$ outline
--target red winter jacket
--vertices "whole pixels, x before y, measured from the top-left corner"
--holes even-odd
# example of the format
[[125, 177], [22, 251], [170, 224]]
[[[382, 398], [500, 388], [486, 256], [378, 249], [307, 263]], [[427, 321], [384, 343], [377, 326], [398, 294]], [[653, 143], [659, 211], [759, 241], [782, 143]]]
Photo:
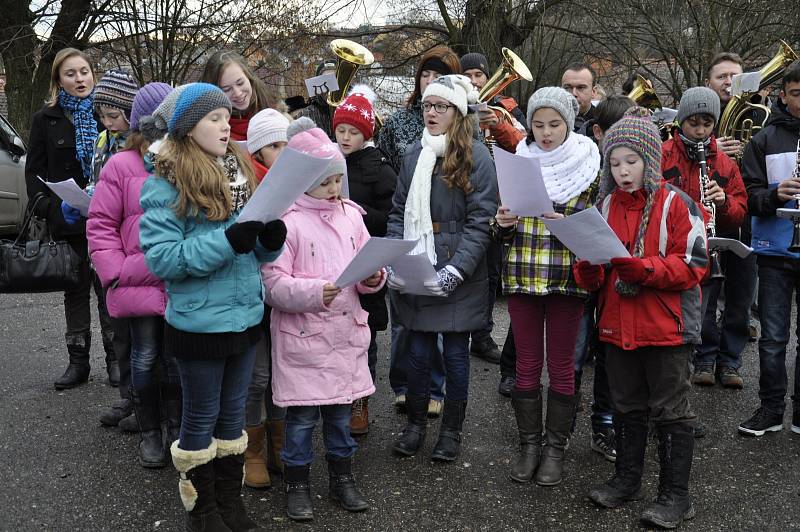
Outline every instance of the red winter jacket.
[[[731, 158], [717, 149], [716, 138], [712, 135], [707, 155], [708, 176], [722, 187], [726, 195], [725, 204], [716, 208], [716, 224], [717, 232], [735, 233], [744, 222], [747, 212], [747, 196], [739, 168]], [[665, 180], [688, 194], [694, 201], [700, 203], [699, 165], [688, 157], [685, 145], [677, 134], [673, 138], [665, 142], [662, 149], [662, 172]]]
[[[599, 290], [598, 312], [600, 340], [617, 346], [625, 350], [632, 350], [646, 346], [670, 346], [699, 343], [702, 321], [700, 314], [701, 293], [699, 284], [706, 272], [708, 261], [704, 224], [699, 207], [685, 194], [671, 185], [663, 185], [657, 192], [646, 233], [643, 259], [647, 273], [636, 297], [621, 297], [615, 290], [617, 275], [614, 267], [606, 267], [599, 283], [594, 286], [587, 285], [581, 277], [577, 268], [573, 268], [578, 285], [588, 290]], [[602, 204], [602, 212], [611, 227], [632, 254], [645, 202], [645, 193], [641, 191], [631, 194], [616, 189]]]

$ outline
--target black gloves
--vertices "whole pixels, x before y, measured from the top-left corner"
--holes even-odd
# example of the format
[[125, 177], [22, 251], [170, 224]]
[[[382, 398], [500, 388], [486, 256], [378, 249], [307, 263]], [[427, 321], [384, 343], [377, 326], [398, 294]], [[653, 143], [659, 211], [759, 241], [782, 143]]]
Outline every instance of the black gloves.
[[225, 230], [225, 235], [234, 251], [238, 254], [245, 254], [253, 251], [256, 245], [256, 240], [265, 227], [263, 223], [259, 221], [246, 221], [248, 222], [234, 223]]
[[282, 220], [278, 219], [267, 223], [259, 234], [258, 239], [264, 248], [270, 251], [277, 251], [282, 247], [285, 241], [287, 232], [286, 226]]

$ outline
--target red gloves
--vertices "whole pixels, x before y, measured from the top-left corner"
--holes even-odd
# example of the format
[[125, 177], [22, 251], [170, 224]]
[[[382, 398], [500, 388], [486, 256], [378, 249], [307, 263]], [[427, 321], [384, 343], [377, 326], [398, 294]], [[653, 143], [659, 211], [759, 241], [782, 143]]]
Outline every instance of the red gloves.
[[602, 283], [604, 278], [604, 271], [602, 266], [598, 265], [593, 265], [583, 259], [574, 264], [573, 269], [577, 284], [581, 287], [588, 290], [597, 290]]
[[645, 279], [647, 272], [645, 265], [642, 259], [637, 257], [633, 257], [629, 258], [612, 258], [611, 263], [617, 272], [620, 280], [629, 284], [639, 284]]

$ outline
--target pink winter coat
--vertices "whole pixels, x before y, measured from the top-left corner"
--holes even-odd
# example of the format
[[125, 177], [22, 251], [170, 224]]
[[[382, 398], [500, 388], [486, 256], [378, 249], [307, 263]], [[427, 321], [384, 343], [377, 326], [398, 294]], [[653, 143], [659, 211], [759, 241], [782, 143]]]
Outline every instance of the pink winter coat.
[[343, 289], [327, 308], [322, 304], [323, 286], [328, 282], [334, 282], [370, 236], [363, 222], [364, 211], [352, 201], [334, 202], [318, 200], [303, 194], [283, 217], [288, 231], [283, 251], [278, 259], [262, 266], [262, 277], [268, 290], [267, 301], [272, 307], [271, 324], [273, 401], [279, 407], [321, 405], [350, 403], [375, 391], [368, 368], [367, 354], [370, 338], [367, 313], [360, 305], [358, 294], [377, 292], [385, 282], [385, 274], [378, 286], [373, 288], [360, 284]]
[[139, 221], [143, 213], [139, 201], [141, 188], [150, 173], [145, 168], [143, 159], [136, 150], [126, 150], [113, 155], [102, 168], [90, 206], [86, 228], [92, 262], [103, 286], [108, 288], [106, 301], [109, 314], [116, 318], [152, 316], [163, 316], [167, 299], [163, 282], [149, 271], [139, 241]]

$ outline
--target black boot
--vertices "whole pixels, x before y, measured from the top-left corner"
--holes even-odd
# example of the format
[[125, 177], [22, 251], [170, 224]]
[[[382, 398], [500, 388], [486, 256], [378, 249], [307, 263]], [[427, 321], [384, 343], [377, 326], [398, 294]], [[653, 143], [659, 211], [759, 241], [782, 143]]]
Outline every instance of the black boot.
[[592, 489], [588, 496], [591, 501], [600, 506], [608, 508], [616, 508], [629, 501], [640, 500], [643, 496], [641, 488], [641, 480], [643, 471], [648, 431], [647, 421], [644, 413], [634, 413], [626, 414], [614, 413], [614, 421], [617, 457], [615, 463], [615, 473], [610, 480]]
[[339, 458], [328, 455], [327, 459], [329, 471], [329, 494], [331, 499], [338, 502], [345, 510], [352, 512], [359, 512], [369, 509], [369, 504], [357, 488], [354, 477], [352, 473], [352, 458]]
[[453, 462], [457, 457], [460, 450], [461, 435], [467, 402], [465, 401], [456, 401], [445, 398], [444, 405], [444, 411], [441, 423], [437, 442], [432, 453], [432, 459], [440, 461]]
[[110, 408], [102, 413], [100, 417], [100, 421], [102, 425], [111, 427], [112, 426], [117, 426], [121, 420], [129, 416], [134, 411], [133, 402], [129, 399], [120, 399]]
[[549, 388], [547, 404], [547, 414], [545, 424], [545, 444], [543, 448], [539, 466], [535, 475], [535, 480], [538, 485], [545, 486], [554, 486], [560, 484], [562, 480], [564, 454], [568, 443], [577, 396], [576, 394], [569, 396], [560, 394]]
[[120, 368], [117, 359], [112, 338], [107, 338], [103, 337], [103, 344], [106, 355], [105, 359], [106, 363], [108, 379], [108, 383], [113, 387], [119, 386], [120, 380]]
[[519, 453], [509, 475], [512, 480], [525, 483], [531, 480], [539, 464], [542, 440], [542, 403], [541, 390], [538, 389], [532, 392], [521, 392], [516, 390], [512, 391], [512, 402], [518, 427], [520, 446]]
[[695, 513], [691, 496], [687, 493], [693, 455], [694, 437], [692, 426], [682, 423], [658, 426], [659, 444], [659, 460], [660, 464], [659, 485], [657, 498], [643, 510], [640, 518], [644, 523], [670, 529], [677, 528], [684, 519], [688, 520], [694, 517]]
[[429, 396], [425, 396], [406, 394], [406, 410], [408, 422], [399, 437], [395, 442], [393, 448], [395, 453], [405, 456], [412, 456], [416, 454], [424, 441], [427, 425], [427, 413], [429, 400]]
[[166, 465], [165, 450], [162, 437], [159, 390], [158, 386], [152, 384], [140, 389], [131, 388], [130, 392], [133, 399], [136, 418], [140, 428], [139, 455], [139, 464], [146, 468], [161, 468]]
[[69, 333], [65, 335], [69, 357], [69, 364], [64, 373], [54, 384], [55, 389], [59, 390], [70, 389], [87, 382], [90, 372], [90, 363], [89, 365], [91, 342], [91, 336], [89, 333], [83, 334], [71, 334]]
[[180, 384], [176, 383], [167, 383], [162, 385], [161, 390], [161, 402], [166, 422], [166, 443], [167, 447], [179, 439], [182, 415], [182, 392]]
[[313, 520], [313, 508], [310, 493], [309, 474], [310, 470], [310, 466], [294, 466], [284, 465], [284, 480], [287, 497], [287, 514], [289, 518], [295, 521], [308, 521]]
[[215, 440], [217, 444], [217, 458], [213, 461], [215, 476], [215, 492], [218, 512], [226, 526], [233, 532], [253, 532], [265, 530], [248, 517], [241, 496], [244, 471], [244, 454], [247, 444], [247, 436], [244, 432], [241, 438], [234, 440]]
[[180, 474], [179, 492], [187, 514], [185, 530], [189, 532], [231, 532], [230, 528], [224, 523], [218, 511], [215, 493], [215, 473], [213, 460], [216, 456], [216, 445], [213, 441], [211, 447], [196, 451], [187, 451], [179, 448], [176, 441], [171, 448], [173, 464]]

